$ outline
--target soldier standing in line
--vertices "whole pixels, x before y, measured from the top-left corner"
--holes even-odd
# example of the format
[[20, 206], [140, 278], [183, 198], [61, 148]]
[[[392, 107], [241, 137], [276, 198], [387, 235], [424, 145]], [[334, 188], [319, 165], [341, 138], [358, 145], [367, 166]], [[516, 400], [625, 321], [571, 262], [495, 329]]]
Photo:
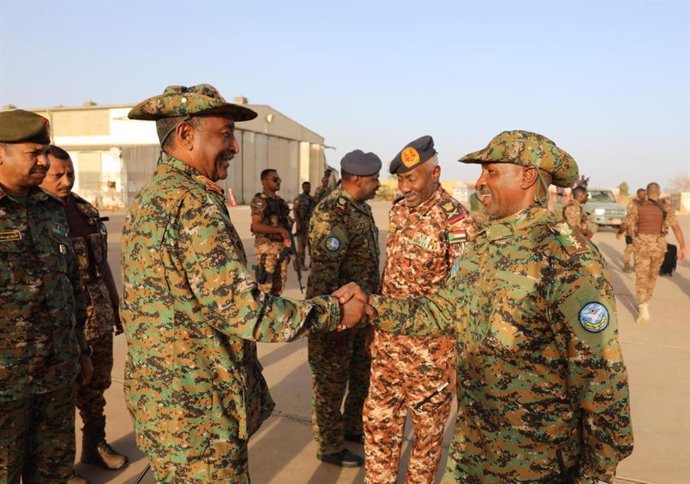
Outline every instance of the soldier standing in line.
[[[365, 482], [373, 484], [396, 484], [406, 416], [408, 412], [414, 425], [414, 441], [405, 482], [424, 484], [433, 482], [441, 458], [443, 433], [450, 411], [454, 391], [455, 357], [455, 340], [449, 336], [435, 337], [411, 337], [377, 330], [371, 352], [372, 360], [369, 393], [364, 406], [365, 452]], [[385, 265], [382, 281], [382, 294], [395, 298], [415, 297], [430, 294], [443, 287], [456, 260], [463, 251], [467, 237], [468, 211], [441, 186], [439, 180], [441, 172], [432, 136], [423, 136], [407, 145], [391, 162], [390, 173], [396, 175], [402, 196], [394, 202], [390, 212]]]
[[[380, 289], [378, 232], [367, 200], [373, 198], [380, 185], [379, 180], [381, 161], [375, 154], [356, 150], [345, 155], [341, 162], [342, 184], [322, 201], [315, 209], [310, 223], [309, 238], [311, 249], [312, 265], [307, 285], [306, 297], [328, 294], [348, 282], [355, 281], [369, 292], [376, 292]], [[308, 357], [312, 374], [312, 430], [319, 447], [317, 457], [324, 462], [346, 467], [356, 467], [363, 465], [363, 459], [344, 447], [344, 440], [363, 443], [362, 409], [368, 390], [370, 374], [370, 359], [365, 347], [366, 327], [336, 334], [324, 333], [310, 333], [308, 340]], [[340, 409], [347, 389], [343, 414]]]
[[293, 340], [309, 332], [351, 326], [364, 315], [365, 304], [339, 306], [337, 299], [328, 295], [305, 301], [291, 301], [260, 292], [247, 267], [243, 244], [231, 220], [222, 188], [215, 182], [226, 177], [230, 161], [239, 151], [234, 122], [254, 119], [258, 114], [245, 106], [227, 103], [213, 86], [206, 84], [189, 87], [176, 85], [132, 108], [129, 119], [155, 120], [162, 151], [154, 176], [135, 199], [122, 232], [123, 289], [120, 310], [129, 346], [125, 371], [125, 393], [128, 409], [133, 418], [137, 444], [148, 456], [158, 483], [218, 482], [248, 484], [248, 439], [271, 413], [273, 404], [256, 355], [256, 341], [272, 342]]
[[572, 196], [570, 200], [563, 209], [563, 217], [566, 222], [572, 229], [580, 232], [589, 239], [591, 239], [593, 235], [588, 226], [588, 218], [587, 214], [584, 210], [583, 205], [587, 202], [588, 196], [587, 189], [582, 186], [578, 186], [572, 189]]
[[442, 290], [422, 298], [400, 299], [374, 295], [368, 297], [352, 283], [336, 292], [342, 303], [354, 296], [373, 305], [376, 328], [403, 334], [422, 336], [454, 336], [457, 340], [457, 375], [458, 413], [443, 482], [498, 484], [512, 482], [569, 483], [613, 482], [617, 464], [633, 451], [627, 374], [617, 336], [616, 302], [604, 259], [592, 243], [565, 223], [557, 223], [546, 207], [547, 185], [570, 187], [579, 172], [575, 160], [546, 137], [525, 131], [506, 131], [495, 137], [485, 149], [461, 157], [460, 162], [481, 164], [481, 175], [476, 184], [479, 196], [490, 217], [458, 261], [457, 272]]
[[75, 172], [71, 158], [65, 150], [51, 145], [48, 150], [50, 167], [41, 187], [63, 201], [69, 232], [85, 293], [87, 318], [84, 331], [87, 342], [93, 349], [92, 360], [94, 371], [90, 384], [79, 386], [76, 403], [84, 424], [81, 463], [93, 464], [109, 470], [119, 470], [128, 464], [128, 458], [114, 450], [105, 439], [105, 391], [110, 387], [113, 362], [113, 331], [120, 335], [123, 331], [119, 315], [119, 296], [107, 258], [107, 230], [97, 209], [91, 204], [72, 191], [75, 180]]
[[[623, 254], [623, 264], [624, 262], [623, 271], [626, 272], [631, 272], [633, 267], [632, 261], [633, 259], [633, 240], [632, 236], [628, 235], [628, 224], [624, 221], [619, 227], [616, 236], [618, 238], [625, 233], [625, 248]], [[646, 190], [642, 188], [639, 188], [636, 193], [636, 198], [630, 201], [625, 212], [630, 213], [632, 205], [644, 202], [647, 198]]]
[[653, 182], [646, 187], [647, 200], [630, 205], [626, 220], [628, 235], [633, 238], [633, 243], [636, 277], [635, 281], [636, 297], [639, 310], [638, 323], [646, 323], [650, 321], [649, 304], [664, 257], [667, 248], [666, 235], [670, 226], [679, 244], [678, 258], [684, 260], [685, 246], [684, 238], [673, 209], [666, 211], [659, 201], [660, 193], [660, 187], [657, 183]]
[[331, 170], [327, 169], [324, 174], [321, 180], [321, 186], [317, 188], [316, 192], [314, 197], [317, 204], [329, 195], [333, 191], [329, 186], [330, 180]]
[[311, 183], [306, 181], [301, 184], [303, 192], [293, 201], [293, 209], [296, 227], [297, 255], [300, 267], [307, 269], [305, 255], [308, 248], [308, 236], [309, 222], [316, 204], [316, 199], [310, 195], [311, 189]]
[[87, 483], [72, 471], [75, 453], [74, 404], [78, 376], [81, 370], [81, 383], [87, 385], [93, 371], [83, 330], [86, 317], [83, 290], [74, 253], [68, 235], [67, 221], [60, 200], [38, 188], [50, 165], [45, 151], [50, 141], [48, 120], [31, 112], [16, 110], [0, 113], [0, 482], [15, 483], [21, 481], [26, 484], [52, 482]]
[[276, 296], [280, 296], [284, 290], [287, 278], [287, 268], [289, 256], [279, 261], [279, 255], [284, 248], [293, 246], [290, 233], [293, 221], [289, 216], [289, 207], [286, 201], [277, 195], [281, 187], [281, 179], [275, 169], [268, 168], [262, 171], [260, 176], [264, 190], [255, 195], [250, 204], [251, 210], [251, 230], [255, 237], [255, 252], [258, 269], [257, 273], [268, 280], [259, 281], [259, 289], [263, 292], [269, 292]]

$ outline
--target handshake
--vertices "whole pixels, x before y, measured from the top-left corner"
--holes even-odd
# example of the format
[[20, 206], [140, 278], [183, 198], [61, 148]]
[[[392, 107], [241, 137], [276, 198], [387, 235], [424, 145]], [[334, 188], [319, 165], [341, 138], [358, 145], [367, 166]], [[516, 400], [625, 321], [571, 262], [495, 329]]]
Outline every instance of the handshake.
[[332, 293], [338, 300], [341, 307], [341, 321], [337, 328], [338, 331], [352, 328], [361, 323], [366, 323], [369, 317], [375, 315], [375, 311], [368, 303], [369, 299], [369, 295], [362, 290], [356, 283], [350, 282]]

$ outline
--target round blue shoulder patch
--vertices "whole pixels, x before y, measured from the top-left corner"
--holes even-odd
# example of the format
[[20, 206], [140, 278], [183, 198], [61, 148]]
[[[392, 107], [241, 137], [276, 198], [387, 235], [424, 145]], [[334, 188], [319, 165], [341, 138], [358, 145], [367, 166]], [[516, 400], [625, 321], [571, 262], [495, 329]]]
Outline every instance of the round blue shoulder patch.
[[340, 249], [341, 245], [340, 241], [337, 237], [333, 236], [329, 236], [325, 241], [325, 248], [331, 252], [336, 252]]
[[603, 332], [607, 327], [610, 321], [608, 309], [602, 304], [598, 302], [591, 302], [584, 305], [579, 312], [579, 321], [582, 327], [587, 331], [593, 333]]

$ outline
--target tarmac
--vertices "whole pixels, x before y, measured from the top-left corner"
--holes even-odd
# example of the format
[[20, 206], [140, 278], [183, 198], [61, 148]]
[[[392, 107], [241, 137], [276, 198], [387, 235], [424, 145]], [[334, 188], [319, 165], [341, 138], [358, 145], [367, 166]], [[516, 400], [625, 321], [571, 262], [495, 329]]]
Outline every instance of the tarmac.
[[[671, 277], [659, 277], [650, 306], [652, 322], [646, 325], [635, 324], [637, 313], [634, 294], [634, 274], [621, 272], [624, 241], [616, 238], [613, 230], [605, 229], [595, 234], [593, 240], [607, 259], [618, 304], [619, 335], [629, 376], [635, 445], [634, 453], [618, 465], [616, 483], [690, 484], [690, 261], [689, 253]], [[363, 483], [363, 468], [345, 469], [322, 463], [316, 459], [317, 448], [311, 434], [310, 419], [310, 377], [305, 339], [291, 343], [279, 344], [259, 343], [259, 356], [277, 409], [250, 441], [249, 452], [250, 475], [253, 483], [302, 484]], [[115, 338], [115, 361], [112, 386], [106, 394], [107, 436], [113, 447], [129, 456], [131, 465], [121, 471], [106, 471], [93, 466], [77, 464], [75, 469], [93, 483], [135, 483], [142, 476], [141, 483], [154, 483], [152, 473], [142, 474], [148, 463], [143, 453], [137, 449], [130, 416], [126, 409], [123, 394], [123, 373], [127, 347], [124, 334]], [[125, 216], [123, 212], [104, 212], [109, 218], [109, 260], [119, 287], [120, 281], [120, 233]], [[230, 208], [231, 217], [243, 241], [250, 265], [254, 264], [253, 240], [249, 231], [250, 215], [247, 205]], [[391, 202], [373, 201], [372, 206], [379, 231], [381, 249], [385, 247], [387, 216]], [[301, 299], [295, 273], [290, 269], [285, 297]], [[452, 435], [454, 409], [445, 432], [443, 458], [438, 475], [442, 475], [448, 448]], [[690, 214], [680, 214], [678, 218], [686, 238], [690, 245]], [[402, 461], [406, 463], [409, 453], [410, 433], [407, 429]], [[77, 415], [77, 458], [80, 454], [80, 420]], [[362, 454], [362, 445], [347, 443], [349, 449]], [[675, 238], [669, 234], [668, 241], [675, 243]], [[397, 481], [405, 482], [402, 472]]]

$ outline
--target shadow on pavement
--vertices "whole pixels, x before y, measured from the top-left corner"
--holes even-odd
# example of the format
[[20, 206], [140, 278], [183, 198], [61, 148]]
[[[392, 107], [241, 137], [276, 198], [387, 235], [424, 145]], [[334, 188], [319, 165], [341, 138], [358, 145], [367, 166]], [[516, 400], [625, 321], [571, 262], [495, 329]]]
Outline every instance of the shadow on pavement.
[[616, 295], [621, 304], [633, 315], [636, 316], [638, 312], [635, 300], [635, 295], [628, 290], [623, 278], [618, 268], [611, 267], [617, 260], [621, 263], [617, 265], [622, 267], [622, 256], [617, 249], [605, 242], [598, 242], [597, 245], [599, 249], [605, 256], [608, 260], [609, 264], [609, 275]]

